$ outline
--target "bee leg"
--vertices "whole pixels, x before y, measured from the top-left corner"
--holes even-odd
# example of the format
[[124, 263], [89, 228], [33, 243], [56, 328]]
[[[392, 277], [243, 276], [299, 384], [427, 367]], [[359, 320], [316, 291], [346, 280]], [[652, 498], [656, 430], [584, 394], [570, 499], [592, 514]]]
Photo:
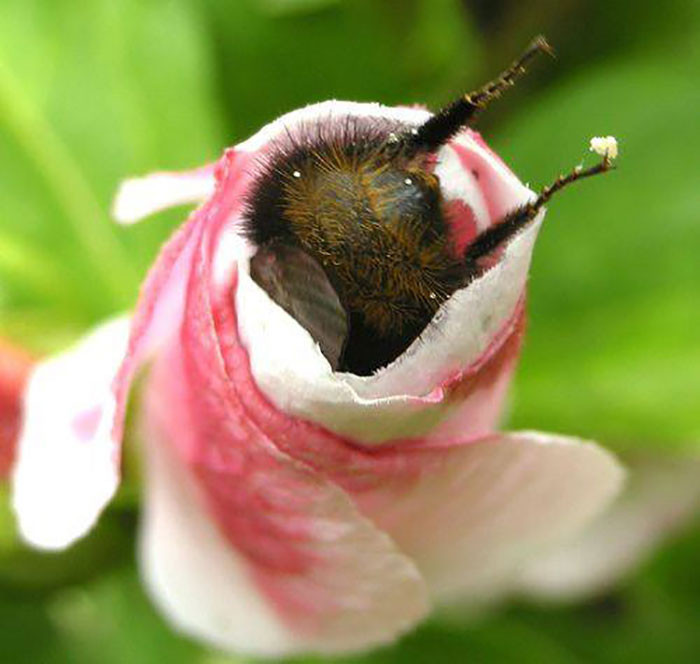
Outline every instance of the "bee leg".
[[561, 175], [551, 184], [543, 188], [541, 192], [536, 199], [514, 210], [481, 234], [466, 248], [463, 259], [467, 266], [474, 266], [479, 259], [489, 254], [505, 242], [511, 239], [534, 219], [539, 211], [555, 194], [574, 182], [606, 172], [613, 168], [610, 158], [606, 155], [601, 162], [587, 169], [578, 166], [565, 175]]
[[553, 55], [553, 50], [543, 36], [538, 36], [531, 43], [524, 53], [496, 78], [477, 90], [464, 95], [439, 111], [422, 125], [407, 134], [404, 146], [405, 150], [409, 155], [421, 152], [432, 152], [449, 140], [456, 133], [474, 119], [477, 114], [488, 106], [490, 102], [500, 97], [503, 92], [513, 86], [518, 78], [526, 72], [526, 65], [538, 55], [542, 53]]

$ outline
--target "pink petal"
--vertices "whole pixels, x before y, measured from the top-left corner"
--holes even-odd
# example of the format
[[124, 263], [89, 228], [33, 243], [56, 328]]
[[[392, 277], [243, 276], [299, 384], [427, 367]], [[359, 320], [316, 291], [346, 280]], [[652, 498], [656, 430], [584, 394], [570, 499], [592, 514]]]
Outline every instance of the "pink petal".
[[525, 568], [519, 585], [523, 593], [542, 601], [578, 601], [607, 591], [649, 558], [661, 543], [696, 517], [700, 509], [700, 458], [677, 458], [659, 455], [629, 461], [630, 482], [616, 502], [587, 528], [532, 562]]
[[[140, 547], [141, 570], [150, 596], [177, 629], [221, 649], [270, 656], [312, 651], [325, 652], [367, 648], [390, 640], [423, 616], [427, 609], [427, 592], [413, 564], [397, 551], [391, 540], [362, 518], [341, 492], [307, 477], [300, 471], [292, 484], [287, 477], [279, 492], [295, 489], [314, 490], [313, 510], [303, 518], [316, 532], [315, 568], [307, 579], [295, 578], [295, 572], [280, 573], [278, 581], [307, 596], [306, 602], [316, 602], [319, 592], [332, 588], [338, 600], [322, 605], [329, 614], [316, 617], [321, 624], [303, 631], [281, 619], [276, 606], [260, 590], [256, 572], [249, 560], [235, 549], [216, 526], [192, 483], [191, 475], [164, 445], [149, 437], [149, 458]], [[325, 564], [324, 558], [338, 558], [338, 564]]]
[[[389, 538], [360, 516], [343, 492], [307, 467], [279, 451], [272, 440], [251, 420], [239, 393], [240, 386], [227, 376], [211, 315], [209, 293], [211, 262], [206, 258], [207, 244], [204, 240], [190, 281], [186, 313], [179, 336], [159, 358], [148, 383], [150, 440], [162, 439], [162, 446], [152, 451], [148, 515], [144, 528], [143, 572], [154, 599], [182, 630], [222, 647], [264, 654], [304, 651], [332, 652], [367, 647], [389, 641], [422, 618], [427, 609], [426, 590], [411, 561], [398, 552]], [[222, 210], [221, 201], [211, 204]]]
[[[219, 537], [193, 538], [203, 545], [191, 551], [167, 547], [165, 538], [149, 536], [144, 571], [156, 598], [180, 627], [220, 645], [257, 651], [293, 649], [342, 650], [390, 640], [422, 615], [425, 608], [421, 580], [408, 572], [407, 561], [396, 552], [398, 577], [386, 574], [384, 553], [377, 557], [381, 573], [365, 561], [357, 567], [355, 555], [363, 559], [366, 551], [357, 541], [350, 495], [362, 512], [380, 525], [393, 503], [407, 504], [418, 481], [433, 474], [440, 485], [446, 469], [471, 467], [470, 446], [457, 444], [448, 425], [431, 438], [414, 437], [412, 444], [395, 439], [374, 454], [360, 448], [355, 439], [347, 440], [271, 405], [258, 386], [240, 338], [236, 315], [249, 310], [234, 301], [238, 272], [250, 249], [237, 233], [244, 188], [236, 179], [235, 155], [229, 154], [220, 167], [221, 183], [214, 197], [195, 216], [208, 220], [191, 259], [185, 314], [166, 354], [162, 353], [148, 386], [149, 397], [164, 405], [151, 411], [149, 426], [163, 441], [190, 482], [203, 510], [214, 520]], [[502, 310], [503, 323], [488, 334], [475, 330], [477, 353], [471, 348], [472, 365], [455, 362], [447, 370], [436, 366], [440, 382], [425, 383], [432, 393], [414, 396], [414, 405], [444, 403], [469, 429], [469, 416], [492, 403], [499, 403], [518, 347], [522, 312], [522, 281], [510, 290], [515, 296]], [[198, 578], [210, 554], [219, 558], [221, 540], [229, 544], [228, 559], [237, 580], [244, 569], [256, 598], [250, 611], [253, 625], [269, 625], [273, 619], [283, 626], [268, 643], [244, 642], [240, 631], [220, 619], [220, 611], [238, 614], [227, 594], [200, 611], [207, 596], [191, 601], [195, 580], [180, 585], [168, 580]], [[536, 228], [518, 238], [505, 269], [519, 274], [528, 261]], [[289, 337], [260, 346], [274, 354], [279, 346], [298, 361], [292, 369], [304, 369]], [[361, 537], [372, 552], [386, 539], [373, 529]], [[277, 309], [270, 309], [262, 320], [261, 332], [275, 328]], [[491, 428], [497, 408], [486, 408], [488, 423], [475, 417], [478, 427]], [[597, 490], [590, 491], [590, 510], [603, 500]], [[447, 503], [461, 505], [460, 495], [444, 494]], [[492, 269], [490, 279], [500, 283], [504, 275]], [[283, 380], [290, 378], [283, 363], [277, 367]], [[581, 517], [575, 509], [569, 521], [573, 528]], [[429, 561], [430, 556], [413, 549], [408, 553]], [[424, 519], [441, 518], [440, 511], [424, 515]], [[498, 306], [484, 294], [483, 306]], [[303, 390], [293, 390], [290, 398], [302, 398]], [[465, 532], [452, 528], [459, 543]], [[371, 405], [381, 409], [383, 396]], [[286, 332], [292, 334], [295, 326], [287, 324]], [[507, 551], [517, 548], [511, 538]], [[399, 401], [412, 399], [399, 392]], [[336, 510], [344, 503], [342, 519]]]
[[214, 165], [209, 165], [192, 171], [176, 172], [162, 172], [154, 173], [138, 178], [128, 179], [121, 183], [114, 201], [112, 213], [116, 221], [122, 224], [132, 224], [156, 212], [175, 206], [202, 202], [211, 196], [215, 187]]
[[[624, 473], [611, 455], [593, 444], [547, 434], [494, 434], [482, 439], [452, 436], [451, 440], [437, 434], [368, 450], [308, 422], [288, 416], [271, 406], [258, 390], [222, 307], [214, 309], [228, 371], [249, 416], [281, 450], [335, 482], [353, 497], [360, 510], [380, 528], [388, 532], [401, 549], [416, 562], [435, 596], [442, 599], [490, 594], [513, 577], [523, 562], [583, 527], [610, 503], [620, 488]], [[507, 345], [463, 384], [462, 389], [484, 382], [480, 389], [489, 390], [489, 376], [499, 376], [503, 361], [508, 363], [509, 351]], [[515, 336], [507, 343], [518, 344]]]
[[[281, 451], [333, 481], [351, 495], [362, 513], [391, 535], [401, 549], [417, 563], [436, 597], [482, 595], [511, 579], [524, 561], [580, 528], [606, 506], [620, 488], [622, 471], [611, 455], [591, 443], [541, 434], [495, 435], [479, 439], [452, 436], [452, 440], [435, 435], [406, 441], [395, 440], [371, 451], [304, 420], [287, 415], [270, 404], [256, 384], [240, 340], [231, 301], [225, 290], [215, 290], [211, 338], [216, 340], [230, 383], [236, 387], [235, 402], [242, 404], [247, 419]], [[499, 349], [460, 385], [460, 389], [489, 392], [493, 380], [509, 362], [511, 343], [517, 348], [517, 335], [510, 335]], [[200, 459], [203, 448], [192, 444], [186, 448]], [[211, 362], [195, 361], [191, 367], [208, 366], [211, 371]], [[205, 299], [201, 293], [192, 301], [200, 303]], [[211, 490], [210, 479], [203, 482]], [[201, 331], [192, 338], [202, 338]]]
[[488, 215], [491, 223], [502, 218], [524, 202], [534, 199], [536, 195], [520, 181], [496, 153], [492, 151], [477, 131], [467, 130], [457, 135], [450, 145], [457, 155], [464, 172], [472, 175], [476, 181], [488, 211]]
[[38, 364], [31, 375], [25, 396], [23, 425], [18, 444], [18, 454], [14, 472], [13, 502], [21, 533], [26, 540], [36, 546], [51, 549], [62, 548], [87, 531], [95, 522], [102, 508], [111, 498], [118, 484], [119, 447], [111, 434], [117, 404], [112, 383], [125, 354], [129, 331], [129, 319], [119, 318], [99, 327], [75, 346], [61, 354]]

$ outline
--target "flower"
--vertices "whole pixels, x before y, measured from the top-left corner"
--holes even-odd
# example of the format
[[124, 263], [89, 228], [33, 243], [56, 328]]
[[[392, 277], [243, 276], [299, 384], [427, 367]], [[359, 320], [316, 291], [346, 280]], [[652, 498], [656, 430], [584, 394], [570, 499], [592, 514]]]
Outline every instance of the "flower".
[[[329, 101], [289, 113], [223, 155], [217, 165], [186, 174], [158, 174], [124, 184], [114, 209], [124, 222], [169, 205], [207, 198], [163, 248], [143, 287], [133, 316], [108, 322], [70, 350], [37, 366], [26, 393], [26, 412], [14, 477], [14, 505], [22, 534], [33, 545], [51, 549], [65, 547], [88, 531], [117, 488], [126, 404], [133, 377], [147, 362], [149, 369], [139, 402], [147, 465], [140, 559], [144, 581], [154, 601], [177, 628], [220, 648], [268, 655], [359, 650], [390, 641], [422, 620], [436, 603], [485, 598], [509, 585], [524, 563], [579, 530], [608, 505], [620, 489], [624, 471], [610, 454], [593, 443], [537, 432], [497, 433], [497, 427], [523, 332], [525, 287], [532, 249], [544, 215], [542, 210], [467, 286], [452, 293], [423, 333], [400, 356], [369, 377], [333, 370], [313, 337], [251, 278], [248, 265], [257, 248], [242, 230], [249, 195], [260, 176], [260, 166], [285, 138], [317, 122], [330, 126], [353, 118], [414, 127], [431, 117], [425, 110]], [[476, 133], [463, 129], [438, 150], [434, 170], [448, 208], [451, 239], [461, 249], [497, 221], [535, 198]]]
[[0, 479], [4, 478], [12, 466], [14, 460], [16, 441], [21, 419], [21, 398], [33, 361], [27, 353], [4, 340], [0, 339]]

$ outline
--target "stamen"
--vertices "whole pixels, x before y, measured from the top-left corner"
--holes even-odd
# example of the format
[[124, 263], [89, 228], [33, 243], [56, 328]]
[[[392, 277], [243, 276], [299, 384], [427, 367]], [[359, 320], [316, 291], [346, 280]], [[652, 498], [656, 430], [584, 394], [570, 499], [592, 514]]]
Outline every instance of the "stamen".
[[[561, 175], [551, 184], [543, 188], [538, 197], [534, 200], [516, 209], [478, 236], [467, 248], [464, 255], [464, 260], [467, 265], [475, 263], [478, 259], [486, 256], [515, 235], [534, 219], [540, 210], [555, 194], [574, 182], [606, 172], [614, 168], [612, 164], [613, 155], [611, 150], [605, 152], [602, 161], [591, 167], [584, 169], [580, 166], [576, 167], [566, 175]], [[617, 152], [615, 142], [615, 157]]]
[[451, 104], [439, 111], [416, 130], [412, 131], [410, 135], [404, 137], [405, 152], [410, 156], [419, 152], [432, 152], [449, 140], [452, 136], [469, 123], [494, 100], [500, 97], [503, 92], [514, 85], [517, 79], [526, 72], [526, 65], [537, 56], [544, 53], [554, 56], [552, 48], [543, 36], [538, 36], [531, 43], [524, 53], [496, 78], [477, 90], [464, 95]]
[[617, 140], [612, 136], [607, 136], [605, 137], [594, 137], [590, 139], [589, 148], [592, 151], [602, 156], [608, 157], [611, 159], [615, 159], [618, 154], [618, 147]]

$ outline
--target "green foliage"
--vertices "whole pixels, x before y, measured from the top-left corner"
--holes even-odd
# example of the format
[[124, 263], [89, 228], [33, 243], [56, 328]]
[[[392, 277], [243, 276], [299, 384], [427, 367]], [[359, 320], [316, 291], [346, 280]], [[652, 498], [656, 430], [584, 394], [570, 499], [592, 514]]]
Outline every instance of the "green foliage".
[[132, 304], [139, 281], [166, 231], [162, 223], [127, 232], [116, 229], [108, 218], [109, 205], [117, 184], [126, 175], [159, 168], [179, 168], [197, 165], [218, 155], [222, 141], [219, 117], [208, 74], [212, 67], [202, 21], [192, 5], [184, 2], [43, 2], [6, 1], [0, 9], [0, 201], [0, 330], [42, 350], [54, 347], [95, 320]]
[[[109, 220], [109, 203], [119, 181], [132, 173], [199, 166], [283, 111], [331, 97], [394, 103], [442, 102], [508, 61], [529, 37], [515, 18], [522, 17], [522, 3], [493, 3], [511, 8], [501, 16], [483, 2], [479, 28], [467, 1], [443, 0], [138, 0], [78, 2], [74, 0], [3, 0], [0, 15], [0, 333], [41, 352], [56, 349], [103, 316], [132, 305], [147, 265], [184, 212], [170, 212], [134, 228], [116, 229]], [[553, 202], [536, 251], [531, 279], [530, 329], [513, 399], [511, 425], [589, 435], [623, 450], [643, 446], [664, 450], [694, 447], [700, 439], [697, 400], [700, 390], [700, 261], [700, 190], [697, 185], [700, 13], [695, 2], [539, 2], [528, 5], [527, 30], [548, 27], [561, 55], [557, 63], [539, 67], [533, 81], [500, 102], [483, 134], [523, 178], [537, 187], [585, 157], [588, 138], [596, 134], [615, 134], [621, 143], [618, 171], [567, 192]], [[231, 660], [207, 652], [175, 634], [157, 617], [139, 586], [130, 553], [134, 536], [128, 499], [78, 549], [58, 556], [30, 554], [17, 543], [4, 497], [0, 495], [0, 617], [3, 658], [13, 662], [197, 662], [213, 664]], [[515, 607], [467, 626], [435, 621], [394, 647], [351, 662], [453, 662], [624, 662], [691, 661], [700, 650], [697, 627], [700, 592], [695, 571], [700, 545], [697, 530], [663, 553], [607, 602], [562, 610]]]
[[[219, 88], [225, 104], [230, 139], [240, 140], [284, 112], [315, 102], [333, 98], [401, 104], [435, 102], [449, 96], [451, 90], [460, 89], [474, 69], [475, 43], [464, 12], [454, 0], [357, 0], [329, 3], [317, 11], [294, 12], [272, 15], [264, 9], [271, 4], [268, 0], [239, 0], [233, 3], [222, 0], [209, 0], [212, 42], [217, 54]], [[293, 7], [305, 4], [298, 1], [278, 0], [275, 5]]]

